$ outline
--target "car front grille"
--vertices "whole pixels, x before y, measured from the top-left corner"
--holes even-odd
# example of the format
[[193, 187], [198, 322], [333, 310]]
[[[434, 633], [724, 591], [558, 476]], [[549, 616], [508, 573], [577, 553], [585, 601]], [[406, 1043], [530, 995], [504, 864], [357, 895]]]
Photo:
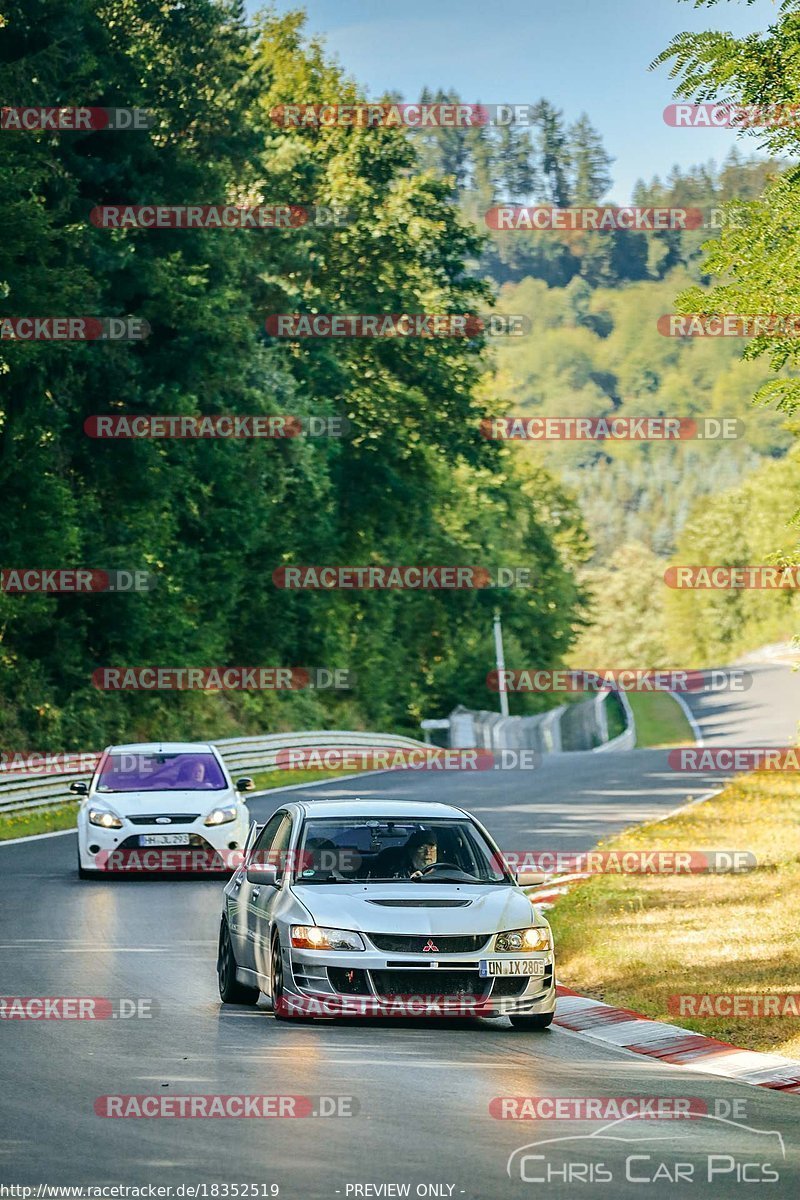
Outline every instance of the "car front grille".
[[515, 978], [517, 977], [495, 977], [493, 981], [493, 986], [492, 993], [493, 997], [513, 997], [521, 995], [525, 990], [529, 982], [527, 977]]
[[380, 997], [403, 996], [475, 996], [482, 997], [487, 994], [491, 981], [483, 979], [474, 971], [438, 970], [430, 972], [393, 970], [387, 971], [374, 970], [370, 972], [375, 991]]
[[434, 936], [422, 935], [394, 935], [369, 933], [365, 934], [377, 949], [391, 953], [409, 954], [415, 953], [460, 954], [472, 954], [480, 950], [489, 939], [489, 934], [477, 935]]
[[126, 816], [126, 820], [135, 825], [148, 825], [163, 824], [165, 827], [167, 824], [178, 825], [192, 824], [199, 819], [200, 814], [174, 814], [156, 813], [158, 814], [141, 815], [139, 814]]

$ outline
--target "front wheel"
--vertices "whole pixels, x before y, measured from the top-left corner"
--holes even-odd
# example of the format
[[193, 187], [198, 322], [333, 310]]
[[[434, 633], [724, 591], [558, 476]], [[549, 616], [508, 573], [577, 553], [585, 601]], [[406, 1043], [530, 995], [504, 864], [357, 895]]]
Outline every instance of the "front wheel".
[[514, 1016], [510, 1017], [511, 1024], [515, 1029], [526, 1030], [542, 1030], [550, 1026], [554, 1017], [554, 1012], [548, 1013]]
[[80, 850], [78, 850], [77, 863], [77, 872], [79, 880], [91, 880], [96, 879], [104, 873], [100, 870], [84, 868], [81, 863]]
[[236, 976], [237, 965], [235, 959], [227, 921], [223, 919], [220, 929], [219, 946], [217, 968], [220, 999], [225, 1003], [256, 1005], [260, 995], [260, 990], [240, 983]]
[[271, 995], [274, 1018], [278, 1021], [306, 1022], [311, 1019], [292, 1012], [292, 1005], [287, 1002], [284, 987], [284, 976], [282, 955], [279, 936], [277, 932], [273, 935], [271, 950]]

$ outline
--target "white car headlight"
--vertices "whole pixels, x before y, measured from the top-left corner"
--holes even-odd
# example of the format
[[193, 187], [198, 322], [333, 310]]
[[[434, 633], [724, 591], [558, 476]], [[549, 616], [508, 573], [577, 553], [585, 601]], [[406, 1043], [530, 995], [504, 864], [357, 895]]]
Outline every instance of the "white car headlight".
[[291, 945], [296, 948], [316, 950], [365, 951], [365, 943], [358, 932], [343, 930], [300, 925], [292, 925], [291, 930]]
[[115, 812], [106, 806], [92, 805], [88, 811], [88, 820], [90, 824], [107, 829], [117, 829], [122, 828], [123, 822]]
[[528, 953], [548, 950], [552, 948], [552, 937], [549, 927], [543, 926], [513, 931], [504, 932], [497, 935], [495, 941], [495, 952], [502, 953], [514, 952], [519, 953]]
[[238, 809], [235, 804], [223, 805], [225, 806], [215, 807], [206, 817], [204, 823], [207, 826], [216, 826], [232, 822], [238, 817]]

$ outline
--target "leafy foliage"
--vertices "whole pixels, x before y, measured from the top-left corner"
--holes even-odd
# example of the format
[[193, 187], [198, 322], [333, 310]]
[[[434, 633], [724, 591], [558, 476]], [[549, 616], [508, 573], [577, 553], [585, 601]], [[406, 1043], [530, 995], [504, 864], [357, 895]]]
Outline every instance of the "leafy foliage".
[[[412, 138], [396, 130], [285, 130], [269, 119], [272, 106], [303, 96], [325, 101], [359, 99], [359, 90], [303, 31], [302, 15], [264, 13], [249, 27], [234, 0], [193, 0], [192, 5], [143, 0], [8, 0], [2, 33], [2, 92], [19, 103], [97, 104], [144, 108], [156, 118], [150, 131], [16, 134], [0, 138], [0, 194], [18, 237], [0, 242], [4, 315], [138, 315], [153, 331], [146, 343], [1, 343], [0, 477], [5, 507], [2, 561], [5, 566], [147, 569], [159, 578], [153, 592], [124, 595], [0, 595], [0, 736], [11, 746], [78, 748], [150, 736], [220, 736], [243, 730], [333, 725], [415, 729], [420, 716], [486, 701], [485, 675], [492, 662], [491, 611], [500, 602], [510, 645], [524, 643], [543, 663], [562, 660], [583, 600], [575, 574], [586, 553], [578, 512], [545, 470], [518, 462], [479, 436], [479, 384], [487, 366], [481, 340], [409, 339], [290, 342], [266, 337], [263, 318], [281, 312], [471, 312], [491, 304], [490, 289], [466, 269], [481, 253], [481, 238], [453, 205], [451, 184], [421, 162]], [[292, 593], [275, 588], [271, 573], [285, 563], [388, 563], [526, 565], [537, 580], [530, 592]], [[93, 667], [151, 665], [319, 665], [350, 668], [359, 677], [355, 692], [347, 693], [100, 693], [89, 684]], [[353, 425], [347, 439], [93, 441], [82, 430], [88, 415], [114, 413], [345, 415]], [[87, 219], [93, 206], [120, 203], [299, 203], [347, 205], [353, 219], [341, 228], [239, 230], [97, 229]]]

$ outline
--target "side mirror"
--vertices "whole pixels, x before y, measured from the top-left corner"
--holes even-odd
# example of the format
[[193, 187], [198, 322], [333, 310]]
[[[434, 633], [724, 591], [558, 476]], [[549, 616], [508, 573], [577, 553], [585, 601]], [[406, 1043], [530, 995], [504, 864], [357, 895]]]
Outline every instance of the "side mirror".
[[69, 791], [74, 794], [84, 796], [88, 794], [89, 788], [87, 783], [82, 781], [73, 781], [69, 786]]
[[249, 777], [243, 777], [236, 780], [235, 785], [236, 790], [241, 793], [252, 791], [256, 788], [253, 779]]
[[255, 884], [271, 886], [277, 888], [279, 885], [277, 878], [277, 869], [274, 865], [258, 864], [253, 864], [246, 869], [246, 878], [248, 882]]

